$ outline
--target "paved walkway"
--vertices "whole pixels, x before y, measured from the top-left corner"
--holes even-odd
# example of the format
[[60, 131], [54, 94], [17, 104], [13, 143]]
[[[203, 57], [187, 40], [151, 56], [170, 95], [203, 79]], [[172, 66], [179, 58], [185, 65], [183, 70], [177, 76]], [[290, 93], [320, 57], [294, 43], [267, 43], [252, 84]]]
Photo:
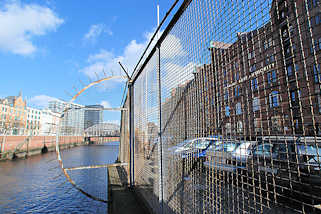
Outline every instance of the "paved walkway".
[[108, 208], [108, 214], [148, 214], [145, 207], [140, 200], [136, 197], [135, 193], [128, 189], [127, 180], [126, 176], [122, 172], [122, 167], [116, 164], [115, 164], [108, 167], [108, 196], [109, 201]]

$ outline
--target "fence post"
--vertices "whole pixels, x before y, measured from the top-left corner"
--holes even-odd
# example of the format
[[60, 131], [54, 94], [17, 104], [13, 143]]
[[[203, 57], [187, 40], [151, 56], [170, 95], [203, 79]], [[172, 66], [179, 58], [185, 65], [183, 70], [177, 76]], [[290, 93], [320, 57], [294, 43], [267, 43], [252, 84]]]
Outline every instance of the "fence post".
[[163, 152], [162, 137], [162, 133], [161, 112], [161, 80], [160, 61], [160, 43], [157, 48], [158, 55], [157, 62], [157, 73], [158, 87], [158, 91], [159, 109], [159, 151], [160, 155], [159, 156], [160, 160], [159, 161], [160, 174], [159, 189], [159, 197], [160, 203], [161, 213], [163, 213], [163, 205], [164, 201], [163, 192]]
[[130, 80], [128, 84], [129, 100], [129, 130], [130, 150], [130, 162], [129, 166], [130, 180], [130, 188], [133, 188], [134, 184], [134, 101], [134, 95], [133, 84]]

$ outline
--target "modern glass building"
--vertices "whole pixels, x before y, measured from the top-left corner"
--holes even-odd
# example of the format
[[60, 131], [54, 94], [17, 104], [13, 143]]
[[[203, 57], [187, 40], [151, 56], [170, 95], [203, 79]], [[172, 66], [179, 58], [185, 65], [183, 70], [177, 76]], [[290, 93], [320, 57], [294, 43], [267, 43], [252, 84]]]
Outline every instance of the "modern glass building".
[[[84, 113], [84, 128], [86, 129], [94, 125], [102, 123], [103, 119], [103, 110], [96, 110], [99, 109], [103, 109], [103, 106], [101, 105], [87, 105]], [[92, 109], [92, 110], [90, 109], [91, 107]]]
[[62, 121], [61, 122], [61, 134], [64, 135], [83, 135], [84, 127], [84, 112], [85, 114], [84, 106], [79, 104], [66, 102], [64, 101], [58, 100], [54, 100], [49, 102], [49, 109], [54, 112], [62, 114], [65, 110], [65, 112], [62, 117], [63, 117]]

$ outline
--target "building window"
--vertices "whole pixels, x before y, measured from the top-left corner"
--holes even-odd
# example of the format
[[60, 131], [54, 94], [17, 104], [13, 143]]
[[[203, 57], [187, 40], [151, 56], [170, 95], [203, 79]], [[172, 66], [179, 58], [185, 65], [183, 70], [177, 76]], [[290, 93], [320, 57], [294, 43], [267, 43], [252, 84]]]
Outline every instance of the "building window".
[[226, 131], [227, 134], [231, 134], [231, 123], [226, 123], [225, 127]]
[[271, 119], [272, 131], [281, 131], [281, 121], [280, 116], [272, 116]]
[[312, 53], [313, 55], [315, 51], [316, 52], [320, 50], [321, 50], [321, 38], [317, 39], [318, 38], [314, 39], [314, 45], [311, 39], [310, 46], [311, 55]]
[[254, 112], [260, 110], [260, 101], [258, 97], [254, 97], [253, 102], [253, 110]]
[[298, 134], [302, 133], [302, 123], [300, 119], [294, 119], [293, 123], [294, 122], [295, 133]]
[[227, 89], [224, 94], [224, 100], [228, 100], [229, 94]]
[[321, 97], [320, 93], [317, 95], [318, 99], [318, 110], [321, 115]]
[[290, 35], [293, 35], [294, 31], [294, 28], [292, 24], [289, 24], [289, 29]]
[[314, 8], [317, 7], [320, 2], [320, 0], [312, 0], [313, 6]]
[[224, 87], [227, 87], [227, 80], [225, 78], [224, 83]]
[[284, 29], [282, 32], [282, 37], [284, 38], [288, 38], [288, 33], [287, 29]]
[[293, 69], [292, 65], [288, 65], [287, 68], [287, 74], [288, 76], [292, 76], [293, 74]]
[[291, 100], [292, 102], [296, 102], [296, 93], [297, 92], [293, 91], [291, 93]]
[[239, 133], [239, 134], [243, 133], [243, 125], [242, 121], [238, 121], [237, 124], [237, 133]]
[[235, 80], [238, 81], [239, 79], [239, 72], [236, 72], [235, 76]]
[[238, 85], [236, 86], [235, 86], [234, 90], [234, 94], [236, 97], [240, 96], [240, 86]]
[[238, 69], [238, 63], [236, 61], [234, 64], [234, 68], [237, 69]]
[[265, 61], [266, 65], [268, 65], [273, 62], [275, 61], [274, 55], [272, 54], [273, 55], [267, 54], [266, 57]]
[[278, 91], [272, 91], [269, 96], [270, 106], [271, 108], [276, 107], [280, 106], [279, 105], [279, 95]]
[[319, 40], [317, 39], [315, 39], [314, 42], [314, 47], [313, 47], [316, 52], [320, 50], [319, 44]]
[[273, 43], [272, 37], [269, 38], [265, 40], [263, 45], [265, 50], [271, 47], [272, 47]]
[[315, 25], [319, 25], [321, 21], [320, 19], [320, 15], [316, 15], [315, 18]]
[[230, 115], [230, 110], [229, 106], [226, 106], [225, 109], [225, 114], [228, 118]]
[[258, 88], [257, 78], [253, 78], [251, 81], [251, 87], [253, 91], [256, 91]]
[[301, 96], [301, 91], [299, 90], [297, 91], [291, 91], [291, 101], [293, 105], [296, 105], [298, 102]]
[[285, 51], [285, 56], [286, 58], [290, 56], [291, 56], [291, 47], [290, 46], [286, 48]]
[[256, 68], [255, 64], [251, 66], [250, 69], [250, 73], [254, 72], [256, 69]]
[[320, 64], [316, 65], [318, 64], [314, 64], [313, 67], [313, 71], [315, 83], [319, 83], [321, 78], [320, 68]]
[[249, 60], [254, 58], [255, 56], [255, 51], [251, 51], [253, 52], [249, 52], [248, 57]]
[[311, 1], [313, 0], [307, 0], [308, 9], [311, 9], [312, 8]]
[[242, 114], [241, 102], [240, 104], [240, 102], [236, 104], [236, 115], [238, 115]]
[[268, 84], [271, 85], [271, 84], [276, 82], [277, 80], [276, 72], [277, 71], [273, 70], [269, 72], [268, 71], [267, 76]]

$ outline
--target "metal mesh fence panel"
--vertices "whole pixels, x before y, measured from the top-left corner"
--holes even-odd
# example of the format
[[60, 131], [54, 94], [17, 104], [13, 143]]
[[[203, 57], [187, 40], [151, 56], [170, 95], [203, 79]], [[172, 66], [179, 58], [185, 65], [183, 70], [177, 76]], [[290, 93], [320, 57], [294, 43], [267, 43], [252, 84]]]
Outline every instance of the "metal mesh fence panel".
[[134, 128], [135, 132], [134, 135], [135, 139], [134, 152], [135, 186], [136, 184], [140, 192], [147, 200], [151, 207], [156, 208], [155, 212], [158, 211], [159, 200], [159, 178], [160, 174], [159, 171], [160, 167], [159, 156], [159, 140], [158, 136], [159, 130], [159, 116], [158, 83], [157, 66], [158, 58], [158, 54], [156, 51], [148, 62], [140, 76], [138, 78], [134, 86]]
[[[123, 163], [127, 163], [129, 165], [125, 166], [125, 167], [127, 174], [128, 179], [128, 183], [130, 183], [129, 173], [130, 155], [130, 148], [129, 129], [129, 112], [128, 110], [126, 111], [122, 111], [121, 114], [121, 124], [120, 137], [119, 152], [118, 157], [119, 161]], [[129, 101], [128, 96], [127, 94], [127, 98], [124, 103], [123, 107], [127, 109], [129, 109]]]
[[160, 38], [159, 42], [142, 64], [134, 80], [134, 150], [135, 186], [156, 213], [319, 213], [321, 201], [321, 184], [320, 157], [321, 129], [320, 57], [321, 41], [320, 12], [321, 4], [319, 0], [258, 0], [232, 1], [186, 0], [181, 5]]
[[[103, 106], [87, 107], [74, 104], [74, 106], [68, 107], [61, 113], [60, 122], [58, 128], [58, 132], [56, 136], [56, 150], [57, 156], [62, 172], [65, 176], [68, 182], [82, 194], [94, 200], [106, 203], [108, 202], [108, 178], [107, 167], [115, 162], [119, 152], [118, 143], [120, 134], [118, 125], [106, 122], [102, 120], [103, 113], [104, 109]], [[124, 161], [126, 161], [126, 156], [120, 158]], [[126, 113], [123, 113], [124, 117], [126, 121]], [[128, 154], [128, 151], [124, 150], [124, 154]], [[126, 134], [126, 129], [122, 131]], [[89, 116], [85, 116], [86, 112]], [[85, 120], [89, 122], [85, 124]], [[88, 180], [93, 181], [88, 183]], [[68, 149], [73, 148], [72, 151]], [[87, 128], [86, 124], [91, 124], [87, 126]]]

